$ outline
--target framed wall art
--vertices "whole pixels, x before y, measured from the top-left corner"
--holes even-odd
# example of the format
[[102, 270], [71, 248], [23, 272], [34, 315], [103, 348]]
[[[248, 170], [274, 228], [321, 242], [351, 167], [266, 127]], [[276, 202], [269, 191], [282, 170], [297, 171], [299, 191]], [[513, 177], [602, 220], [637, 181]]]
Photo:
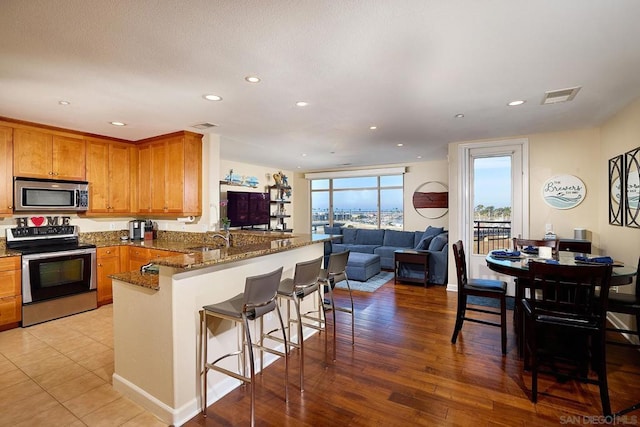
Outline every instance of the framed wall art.
[[448, 211], [448, 187], [443, 183], [436, 181], [430, 181], [422, 184], [414, 191], [412, 200], [415, 210], [423, 217], [431, 219], [436, 219], [445, 215]]
[[624, 195], [625, 217], [625, 225], [629, 227], [640, 228], [640, 147], [625, 153], [625, 186], [626, 190]]
[[623, 226], [624, 189], [624, 160], [623, 155], [619, 155], [609, 160], [609, 221], [610, 225]]

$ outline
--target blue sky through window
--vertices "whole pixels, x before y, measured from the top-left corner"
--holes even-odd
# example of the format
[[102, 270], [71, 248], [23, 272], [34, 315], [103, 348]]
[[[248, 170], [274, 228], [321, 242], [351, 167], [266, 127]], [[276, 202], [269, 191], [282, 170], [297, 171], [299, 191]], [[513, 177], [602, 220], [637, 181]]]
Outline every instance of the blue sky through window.
[[474, 207], [479, 205], [499, 207], [511, 207], [511, 159], [508, 155], [502, 157], [496, 157], [476, 158], [474, 161]]
[[[377, 210], [377, 177], [372, 177], [362, 178], [346, 178], [334, 179], [334, 189], [333, 193], [334, 203], [334, 209], [353, 210], [351, 209], [372, 210]], [[403, 183], [403, 178], [400, 174], [399, 176], [389, 176], [381, 177], [381, 210], [391, 210], [395, 209], [399, 210], [403, 210], [403, 193], [401, 188], [395, 189], [386, 189], [383, 187], [393, 186], [402, 187]], [[314, 210], [323, 210], [328, 209], [328, 193], [320, 192], [312, 192], [312, 206]], [[312, 180], [312, 189], [328, 189], [328, 180]]]

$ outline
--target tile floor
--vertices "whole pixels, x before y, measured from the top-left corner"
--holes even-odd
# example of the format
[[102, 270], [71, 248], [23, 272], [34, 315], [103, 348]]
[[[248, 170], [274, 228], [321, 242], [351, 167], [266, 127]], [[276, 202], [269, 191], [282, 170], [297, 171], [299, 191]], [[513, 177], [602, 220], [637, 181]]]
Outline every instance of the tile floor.
[[150, 413], [112, 389], [112, 375], [114, 371], [112, 305], [107, 305], [91, 311], [25, 328], [19, 328], [0, 332], [0, 426], [139, 426], [166, 426]]

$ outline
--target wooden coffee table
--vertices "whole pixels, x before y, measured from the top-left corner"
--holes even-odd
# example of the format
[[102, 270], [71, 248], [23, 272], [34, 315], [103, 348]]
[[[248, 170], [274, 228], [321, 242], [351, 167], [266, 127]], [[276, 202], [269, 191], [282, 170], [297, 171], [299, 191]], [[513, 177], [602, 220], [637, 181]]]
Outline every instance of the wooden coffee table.
[[[428, 283], [428, 261], [429, 253], [425, 251], [407, 249], [405, 250], [396, 250], [394, 253], [394, 258], [395, 274], [394, 283], [397, 283], [398, 280], [407, 282], [422, 283], [426, 288]], [[400, 263], [414, 264], [421, 266], [423, 273], [423, 278], [400, 276]]]

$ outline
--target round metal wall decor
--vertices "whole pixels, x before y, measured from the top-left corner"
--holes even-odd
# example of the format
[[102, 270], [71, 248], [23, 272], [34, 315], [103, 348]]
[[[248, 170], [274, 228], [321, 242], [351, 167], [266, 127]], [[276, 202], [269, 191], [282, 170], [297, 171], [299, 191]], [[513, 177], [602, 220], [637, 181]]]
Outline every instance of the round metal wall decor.
[[542, 191], [543, 198], [546, 204], [556, 209], [570, 209], [579, 205], [584, 199], [586, 195], [586, 187], [583, 181], [577, 177], [572, 175], [559, 175], [549, 179], [543, 184]]
[[417, 213], [426, 218], [431, 219], [436, 219], [445, 215], [448, 211], [448, 187], [443, 183], [436, 181], [429, 181], [420, 185], [414, 192], [412, 202]]

